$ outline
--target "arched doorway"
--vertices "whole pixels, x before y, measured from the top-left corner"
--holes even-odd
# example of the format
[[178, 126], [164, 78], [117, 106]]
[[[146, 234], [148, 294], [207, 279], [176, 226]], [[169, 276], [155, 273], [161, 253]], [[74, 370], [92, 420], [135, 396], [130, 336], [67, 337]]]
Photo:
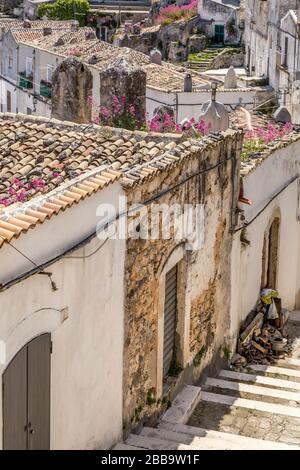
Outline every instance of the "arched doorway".
[[264, 239], [263, 253], [262, 258], [262, 288], [266, 287], [276, 289], [277, 287], [278, 266], [279, 244], [280, 217], [275, 217]]
[[48, 332], [37, 337], [25, 345], [15, 356], [6, 369], [3, 375], [3, 449], [8, 450], [46, 450], [50, 449], [50, 366], [51, 344], [51, 335]]

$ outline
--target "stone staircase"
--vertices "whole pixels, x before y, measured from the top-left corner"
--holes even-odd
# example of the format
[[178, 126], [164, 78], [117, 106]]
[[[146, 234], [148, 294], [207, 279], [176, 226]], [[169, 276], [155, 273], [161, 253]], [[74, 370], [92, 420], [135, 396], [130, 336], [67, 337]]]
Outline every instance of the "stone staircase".
[[217, 377], [208, 377], [201, 387], [187, 385], [177, 397], [156, 428], [144, 427], [139, 434], [130, 434], [126, 441], [117, 445], [116, 450], [142, 449], [155, 450], [243, 450], [247, 449], [260, 450], [300, 450], [300, 313], [289, 321], [288, 328], [294, 337], [292, 357], [277, 361], [274, 365], [251, 364], [242, 370], [221, 370]]
[[225, 46], [211, 45], [211, 46], [196, 54], [192, 54], [192, 58], [188, 59], [187, 66], [192, 69], [196, 70], [200, 72], [203, 72], [210, 69], [213, 61], [219, 53], [220, 54], [225, 48]]

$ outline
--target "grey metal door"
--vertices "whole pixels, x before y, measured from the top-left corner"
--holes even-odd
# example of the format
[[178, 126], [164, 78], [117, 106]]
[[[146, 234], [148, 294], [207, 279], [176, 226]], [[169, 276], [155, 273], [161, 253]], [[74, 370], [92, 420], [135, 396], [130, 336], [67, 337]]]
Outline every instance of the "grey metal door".
[[50, 447], [50, 368], [51, 338], [50, 334], [43, 334], [30, 342], [18, 353], [9, 365], [3, 375], [3, 449], [20, 450], [28, 449], [37, 450], [48, 450]]
[[177, 265], [169, 271], [166, 275], [165, 284], [165, 292], [164, 315], [164, 340], [163, 363], [163, 376], [166, 377], [168, 373], [173, 357], [175, 353], [175, 338], [176, 334], [177, 314]]

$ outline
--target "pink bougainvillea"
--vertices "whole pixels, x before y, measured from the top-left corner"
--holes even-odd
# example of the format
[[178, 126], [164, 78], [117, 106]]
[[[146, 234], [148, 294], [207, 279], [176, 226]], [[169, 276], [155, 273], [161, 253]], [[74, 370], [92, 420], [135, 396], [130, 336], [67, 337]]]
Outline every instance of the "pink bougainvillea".
[[160, 9], [159, 13], [155, 20], [156, 23], [165, 25], [170, 24], [175, 21], [182, 19], [187, 20], [197, 15], [197, 4], [198, 4], [197, 0], [190, 0], [189, 4], [180, 6], [176, 5], [170, 5], [166, 7]]

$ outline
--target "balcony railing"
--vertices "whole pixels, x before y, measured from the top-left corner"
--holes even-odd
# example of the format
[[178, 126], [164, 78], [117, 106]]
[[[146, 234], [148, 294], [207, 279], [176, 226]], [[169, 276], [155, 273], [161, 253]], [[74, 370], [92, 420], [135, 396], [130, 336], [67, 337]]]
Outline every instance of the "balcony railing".
[[26, 72], [20, 72], [19, 86], [26, 89], [32, 89], [33, 87], [33, 77], [31, 76], [26, 76]]
[[40, 84], [40, 95], [45, 98], [50, 98], [52, 94], [52, 86], [51, 84], [44, 81], [41, 81]]

